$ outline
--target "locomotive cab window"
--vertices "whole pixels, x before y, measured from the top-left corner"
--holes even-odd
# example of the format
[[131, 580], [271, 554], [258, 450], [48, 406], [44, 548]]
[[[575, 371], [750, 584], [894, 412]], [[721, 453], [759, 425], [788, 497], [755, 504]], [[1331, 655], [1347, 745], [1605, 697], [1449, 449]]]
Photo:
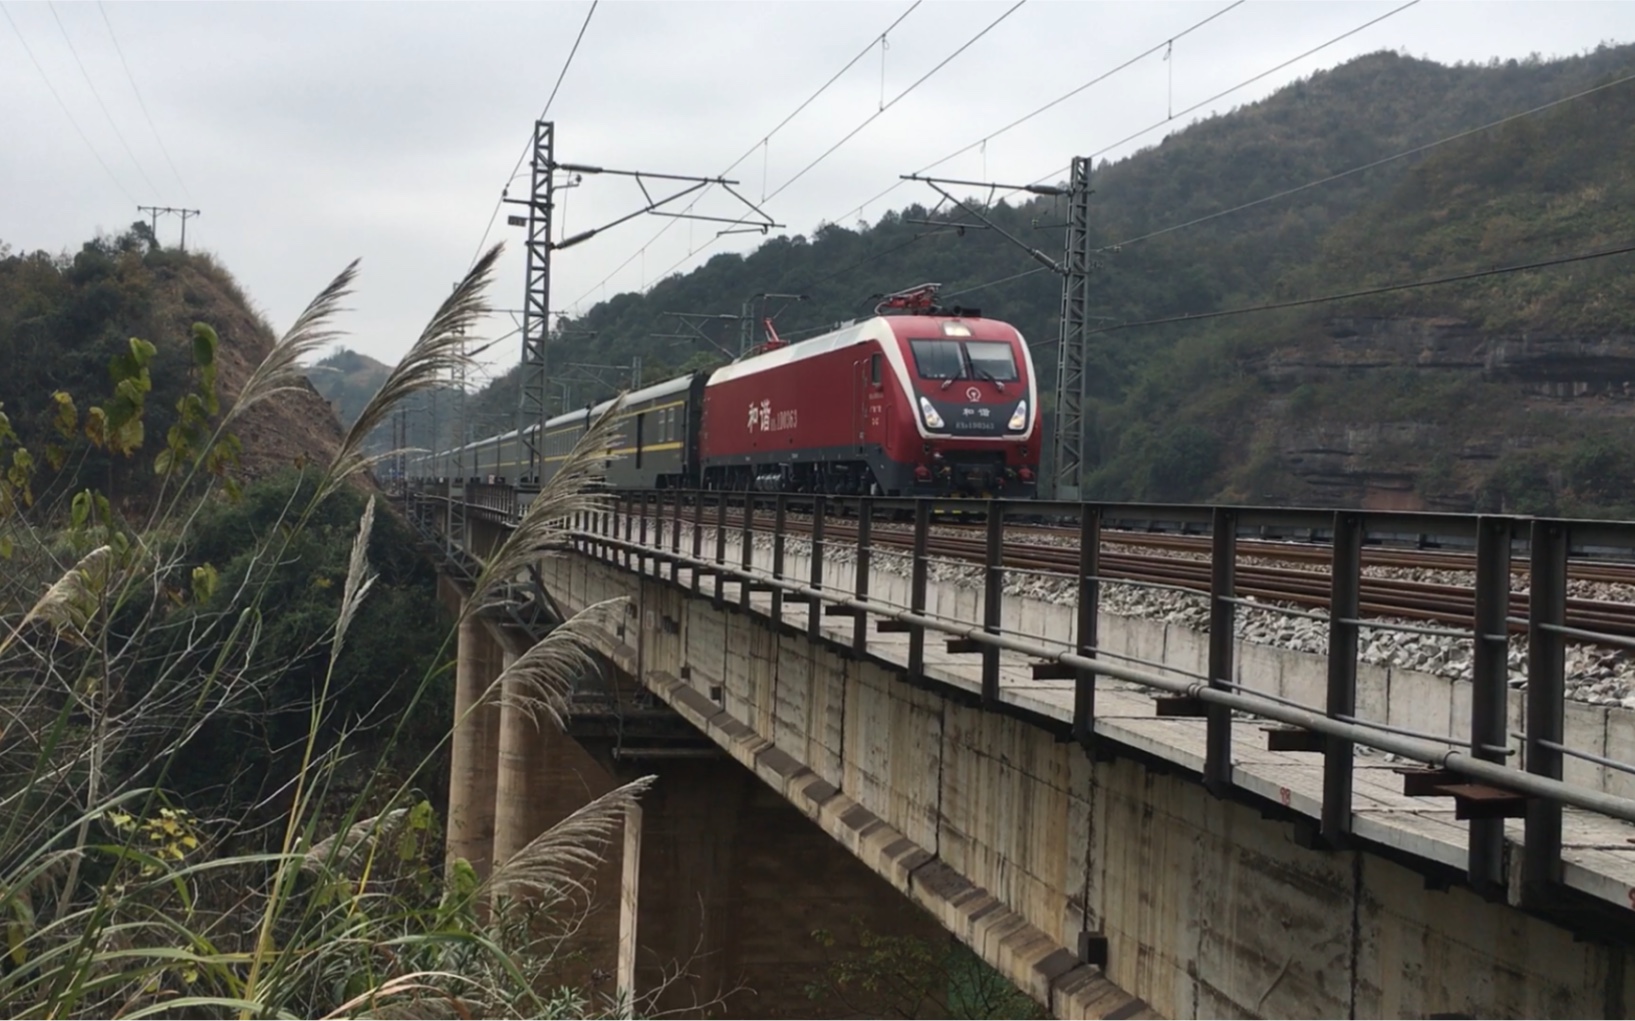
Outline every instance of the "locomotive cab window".
[[961, 378], [964, 374], [964, 365], [958, 341], [944, 340], [916, 340], [909, 341], [918, 372], [922, 379], [937, 380], [949, 380]]
[[974, 376], [1001, 382], [1012, 382], [1018, 379], [1017, 369], [1011, 345], [1005, 342], [973, 341], [964, 343]]
[[910, 341], [920, 378], [930, 380], [985, 379], [1002, 383], [1016, 381], [1019, 377], [1012, 347], [1009, 343], [1001, 341], [917, 340]]

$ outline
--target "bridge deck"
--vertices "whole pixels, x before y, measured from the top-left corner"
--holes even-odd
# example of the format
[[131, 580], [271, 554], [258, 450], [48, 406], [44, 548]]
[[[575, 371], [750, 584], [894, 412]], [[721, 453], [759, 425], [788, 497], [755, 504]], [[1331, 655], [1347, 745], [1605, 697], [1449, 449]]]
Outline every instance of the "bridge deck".
[[[1468, 862], [1468, 823], [1456, 818], [1451, 800], [1405, 795], [1397, 763], [1362, 755], [1354, 772], [1354, 831], [1359, 838], [1463, 872]], [[1570, 807], [1564, 810], [1562, 841], [1563, 881], [1567, 887], [1622, 908], [1635, 908], [1635, 825]], [[1096, 733], [1192, 772], [1203, 771], [1206, 721], [1196, 718], [1156, 716], [1153, 694], [1140, 686], [1102, 679], [1096, 688]], [[1264, 720], [1238, 719], [1233, 721], [1233, 784], [1316, 820], [1321, 815], [1323, 774], [1320, 754], [1267, 750]], [[1001, 650], [999, 701], [1066, 725], [1072, 722], [1074, 696], [1073, 681], [1035, 681], [1028, 656]], [[927, 633], [923, 670], [926, 678], [979, 696], [981, 689], [981, 656], [947, 653], [939, 634]], [[878, 632], [870, 623], [866, 653], [885, 663], [907, 668], [909, 640], [907, 633]], [[820, 625], [824, 638], [849, 647], [853, 638], [853, 619], [843, 616], [822, 618]], [[781, 620], [790, 627], [805, 631], [811, 612], [804, 603], [784, 603]], [[770, 619], [774, 603], [770, 593], [752, 590], [749, 608]], [[1521, 819], [1506, 821], [1506, 840], [1518, 855], [1525, 842]], [[738, 581], [728, 577], [722, 590], [725, 601], [739, 602]], [[718, 577], [706, 575], [700, 582], [704, 596], [715, 594]], [[676, 581], [691, 588], [691, 572], [683, 566]]]

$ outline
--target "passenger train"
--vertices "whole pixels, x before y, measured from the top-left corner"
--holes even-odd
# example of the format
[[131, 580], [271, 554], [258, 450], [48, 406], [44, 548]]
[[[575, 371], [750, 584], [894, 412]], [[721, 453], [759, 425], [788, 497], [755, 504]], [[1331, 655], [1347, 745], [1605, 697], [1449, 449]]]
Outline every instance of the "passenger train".
[[[932, 306], [936, 284], [888, 295], [871, 317], [797, 343], [783, 343], [767, 323], [769, 342], [726, 366], [682, 376], [626, 394], [606, 482], [614, 489], [676, 488], [882, 496], [983, 495], [1025, 498], [1035, 496], [1041, 443], [1037, 378], [1026, 342], [1014, 327], [971, 310], [943, 311]], [[512, 482], [528, 488], [548, 480], [592, 423], [612, 401], [554, 417], [525, 431], [529, 439], [543, 428], [539, 465], [517, 430], [421, 458], [412, 467], [418, 476]]]

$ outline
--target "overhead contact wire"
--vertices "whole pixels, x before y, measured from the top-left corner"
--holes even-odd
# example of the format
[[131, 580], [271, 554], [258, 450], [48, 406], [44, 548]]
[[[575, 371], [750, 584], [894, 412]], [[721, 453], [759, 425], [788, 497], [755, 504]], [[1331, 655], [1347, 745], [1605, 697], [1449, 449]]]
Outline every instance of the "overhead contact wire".
[[[886, 38], [899, 25], [920, 6], [923, 0], [915, 0], [911, 5], [828, 80], [741, 156], [716, 176], [723, 177], [734, 169], [787, 125]], [[680, 219], [669, 219], [651, 238], [603, 278], [573, 301], [575, 306], [593, 292], [607, 284], [611, 279], [626, 268], [678, 223]], [[690, 212], [708, 189], [708, 187], [688, 204], [685, 210]], [[763, 180], [762, 202], [763, 206], [768, 198]]]
[[[545, 120], [579, 48], [589, 24], [599, 4], [599, 0], [593, 0], [583, 21], [573, 44], [544, 107], [537, 120]], [[471, 265], [475, 265], [491, 232], [504, 201], [505, 188], [516, 176], [527, 156], [529, 145], [525, 143], [523, 150], [519, 156], [495, 205], [484, 231], [471, 260]]]
[[[767, 196], [768, 200], [774, 198], [813, 169], [904, 98], [910, 94], [1026, 4], [1029, 0], [1018, 0], [1013, 5], [905, 89], [858, 125]], [[719, 235], [692, 251], [665, 270], [660, 276], [667, 276], [684, 263], [715, 243]], [[746, 222], [742, 218], [737, 223]]]
[[[1244, 4], [1247, 0], [1234, 0], [1234, 2], [1118, 65], [1100, 74], [1032, 111], [989, 133], [977, 141], [969, 144], [915, 171], [914, 174], [922, 174], [977, 148], [1027, 122], [1173, 44], [1175, 40], [1183, 38]], [[849, 211], [845, 217], [859, 212], [903, 186], [906, 182], [900, 179], [886, 189]], [[837, 217], [831, 222], [839, 222], [842, 217]]]

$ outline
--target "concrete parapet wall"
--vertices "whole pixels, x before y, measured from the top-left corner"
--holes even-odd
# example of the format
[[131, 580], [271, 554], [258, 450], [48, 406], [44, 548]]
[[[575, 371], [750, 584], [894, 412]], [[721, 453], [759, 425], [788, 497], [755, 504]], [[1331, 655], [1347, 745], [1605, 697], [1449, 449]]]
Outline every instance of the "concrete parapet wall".
[[[1310, 850], [1297, 841], [1294, 827], [1241, 803], [1213, 798], [1193, 779], [1128, 757], [1099, 762], [1027, 719], [983, 711], [949, 690], [905, 683], [901, 671], [867, 657], [855, 658], [734, 608], [736, 585], [725, 607], [588, 558], [568, 557], [546, 564], [546, 583], [570, 607], [621, 594], [634, 598], [635, 615], [609, 653], [755, 774], [1059, 1016], [1468, 1016], [1563, 1017], [1624, 1016], [1635, 1004], [1629, 951], [1575, 940], [1565, 929], [1463, 890], [1432, 891], [1418, 873], [1366, 852]], [[1150, 621], [1104, 622], [1106, 647], [1190, 670], [1201, 666], [1205, 642], [1193, 632]], [[1455, 692], [1403, 674], [1371, 671], [1369, 711], [1429, 713], [1444, 705], [1446, 720], [1459, 711]], [[1283, 650], [1246, 646], [1239, 674], [1289, 697], [1306, 697], [1310, 665]], [[1106, 972], [1079, 963], [1073, 951], [1085, 930], [1104, 932], [1110, 944]], [[1014, 612], [1052, 626], [1064, 608], [1016, 600]], [[966, 595], [951, 585], [938, 593], [948, 612], [971, 616]], [[849, 565], [835, 564], [836, 584], [849, 583]], [[1416, 729], [1431, 729], [1426, 716], [1410, 716]]]
[[[1357, 718], [1395, 727], [1465, 740], [1470, 737], [1471, 683], [1417, 670], [1359, 662], [1357, 669]], [[1208, 633], [1168, 622], [1103, 612], [1098, 615], [1099, 649], [1116, 662], [1149, 667], [1163, 675], [1179, 678], [1208, 676]], [[1326, 704], [1326, 656], [1238, 639], [1234, 642], [1235, 682], [1254, 691], [1291, 699], [1321, 712]], [[1635, 710], [1568, 700], [1565, 709], [1563, 744], [1570, 749], [1635, 765]], [[1002, 629], [1067, 647], [1075, 640], [1077, 601], [1052, 602], [1009, 593], [1002, 602]], [[982, 620], [982, 590], [977, 586], [930, 580], [927, 587], [926, 610], [933, 616], [975, 624]], [[1635, 775], [1569, 755], [1563, 764], [1565, 781], [1635, 798]], [[889, 566], [876, 565], [870, 573], [870, 598], [907, 607], [911, 597], [905, 557], [895, 550], [878, 557]], [[850, 549], [835, 547], [825, 559], [824, 587], [854, 591], [857, 579]], [[1524, 722], [1523, 691], [1508, 692], [1508, 744], [1519, 763]], [[801, 580], [810, 579], [810, 556], [792, 551], [785, 556], [785, 575]], [[728, 531], [725, 546], [729, 563], [740, 564], [740, 534]], [[763, 544], [754, 549], [753, 563], [762, 570], [771, 570], [771, 550]], [[703, 541], [704, 556], [714, 556], [714, 532], [708, 530]]]

